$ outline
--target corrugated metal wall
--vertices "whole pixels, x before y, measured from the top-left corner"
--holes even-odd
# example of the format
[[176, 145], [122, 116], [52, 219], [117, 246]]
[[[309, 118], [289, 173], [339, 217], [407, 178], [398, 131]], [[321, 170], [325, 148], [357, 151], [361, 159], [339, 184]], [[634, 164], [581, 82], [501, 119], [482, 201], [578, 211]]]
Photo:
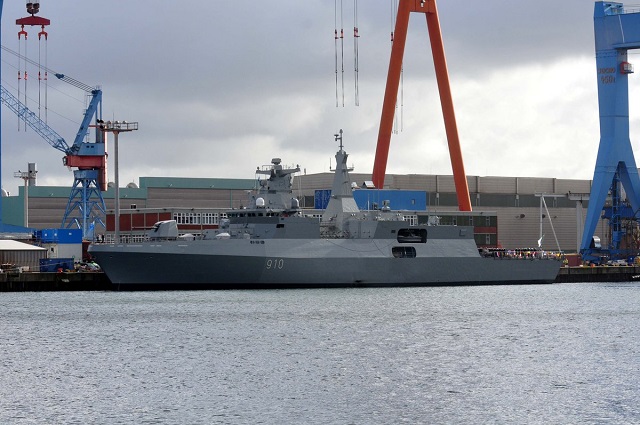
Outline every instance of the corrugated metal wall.
[[167, 208], [171, 207], [188, 208], [239, 208], [240, 206], [247, 205], [248, 197], [246, 190], [218, 190], [214, 188], [210, 189], [183, 189], [161, 188], [148, 188], [147, 208]]
[[556, 179], [556, 193], [560, 194], [571, 193], [583, 193], [589, 194], [591, 190], [591, 180], [578, 180], [560, 179]]
[[29, 226], [37, 228], [59, 228], [67, 206], [68, 198], [29, 198]]
[[417, 175], [399, 175], [394, 178], [394, 183], [399, 187], [395, 187], [392, 189], [398, 189], [400, 188], [408, 190], [423, 190], [429, 192], [435, 191], [435, 176]]
[[481, 193], [509, 194], [515, 194], [517, 185], [516, 184], [516, 178], [492, 177], [479, 177], [479, 185], [478, 192]]
[[0, 250], [0, 264], [13, 264], [17, 266], [28, 266], [30, 271], [40, 271], [40, 264], [39, 262], [41, 258], [47, 258], [47, 250]]
[[554, 179], [546, 178], [516, 178], [517, 182], [517, 194], [534, 194], [538, 193], [553, 194], [555, 193], [554, 188]]

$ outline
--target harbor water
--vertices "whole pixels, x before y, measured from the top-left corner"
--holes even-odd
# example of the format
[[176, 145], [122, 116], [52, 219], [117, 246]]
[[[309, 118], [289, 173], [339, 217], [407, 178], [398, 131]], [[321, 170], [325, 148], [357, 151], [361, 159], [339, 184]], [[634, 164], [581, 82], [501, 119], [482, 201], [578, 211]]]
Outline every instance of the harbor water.
[[0, 424], [286, 424], [451, 424], [488, 423], [623, 424], [640, 423], [640, 282], [511, 286], [225, 291], [101, 292], [25, 292], [0, 294]]

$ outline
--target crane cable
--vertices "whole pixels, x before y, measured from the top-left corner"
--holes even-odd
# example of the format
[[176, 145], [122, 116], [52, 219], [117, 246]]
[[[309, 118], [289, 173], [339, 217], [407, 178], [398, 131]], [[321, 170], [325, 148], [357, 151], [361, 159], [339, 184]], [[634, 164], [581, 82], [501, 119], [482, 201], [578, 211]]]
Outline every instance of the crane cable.
[[[45, 122], [46, 120], [47, 90], [46, 91], [47, 70], [47, 45], [48, 35], [44, 28], [43, 24], [41, 30], [38, 34], [38, 60], [37, 64], [38, 72], [38, 118], [42, 118], [40, 114], [42, 103], [41, 95], [42, 91], [41, 84], [43, 78], [42, 71], [44, 68], [45, 91]], [[27, 106], [28, 95], [27, 90], [28, 75], [27, 64], [28, 60], [27, 56], [28, 38], [28, 33], [21, 24], [21, 29], [18, 33], [18, 56], [19, 60], [18, 73], [18, 100], [20, 97], [20, 80], [24, 79], [24, 105]], [[42, 53], [43, 35], [44, 37], [44, 67], [42, 65]], [[24, 36], [24, 54], [22, 54], [22, 36]], [[26, 120], [23, 127], [26, 132]], [[20, 130], [20, 124], [18, 124], [18, 130]], [[24, 68], [22, 67], [24, 63]]]
[[[44, 30], [44, 26], [42, 26], [42, 30], [38, 34], [39, 43], [38, 58], [38, 103], [39, 119], [42, 104], [41, 100], [42, 86], [42, 81], [44, 81], [44, 121], [47, 122], [48, 98], [48, 82], [47, 61], [48, 33]], [[42, 64], [42, 46], [44, 43], [44, 67]], [[44, 76], [42, 74], [44, 69]]]
[[[98, 89], [99, 86], [92, 87], [73, 78], [41, 65], [41, 68], [45, 70], [48, 73], [54, 74], [57, 78], [70, 84], [80, 89], [90, 93], [94, 90]], [[21, 55], [17, 52], [3, 45], [2, 44], [1, 49], [16, 56], [21, 59], [35, 66], [38, 66], [37, 62], [26, 57]]]
[[[344, 108], [344, 36], [343, 13], [343, 0], [340, 0], [340, 9], [339, 13], [340, 17], [340, 34], [338, 34], [337, 24], [338, 18], [338, 0], [335, 0], [334, 5], [334, 20], [335, 26], [334, 33], [335, 63], [336, 89], [336, 107], [339, 107], [339, 98], [342, 97], [342, 105]], [[338, 74], [338, 39], [340, 39], [341, 72], [340, 82], [341, 84], [341, 93], [339, 93]]]
[[[27, 64], [26, 60], [27, 52], [27, 33], [24, 29], [24, 25], [22, 25], [21, 29], [18, 33], [18, 51], [19, 55], [18, 64], [18, 71], [17, 98], [20, 99], [21, 94], [20, 90], [21, 82], [24, 74], [24, 105], [27, 106], [27, 95], [26, 91], [27, 85]], [[24, 55], [22, 55], [22, 48], [23, 44], [22, 40], [22, 36], [24, 36]], [[18, 119], [18, 131], [20, 131], [20, 119]], [[26, 121], [24, 125], [24, 129], [26, 132]], [[23, 68], [23, 64], [24, 62], [24, 72], [22, 72]], [[23, 62], [21, 57], [25, 58]]]
[[358, 0], [354, 0], [354, 71], [355, 105], [359, 107], [359, 80], [358, 82], [359, 74], [359, 67], [358, 44], [359, 33], [358, 22]]
[[404, 131], [403, 130], [404, 100], [404, 81], [403, 64], [401, 67], [400, 92], [400, 132]]
[[338, 52], [337, 45], [338, 41], [337, 20], [337, 0], [335, 0], [334, 3], [334, 43], [335, 65], [335, 79], [336, 101], [336, 107], [340, 106], [339, 105], [338, 82]]
[[[340, 105], [341, 98], [343, 108], [345, 105], [345, 86], [344, 47], [344, 23], [343, 0], [340, 0], [340, 4], [338, 7], [338, 0], [334, 0], [334, 58], [335, 86], [336, 108]], [[358, 18], [358, 0], [354, 0], [354, 26], [353, 30], [354, 42], [354, 78], [355, 100], [355, 105], [359, 107], [359, 50], [358, 41], [359, 37]], [[338, 40], [340, 40], [340, 83], [338, 75], [339, 70], [338, 65]], [[340, 21], [340, 31], [338, 34], [338, 18]]]
[[340, 0], [340, 18], [341, 28], [340, 32], [341, 48], [341, 70], [342, 98], [342, 105], [344, 108], [344, 50], [344, 36], [343, 13], [343, 0]]

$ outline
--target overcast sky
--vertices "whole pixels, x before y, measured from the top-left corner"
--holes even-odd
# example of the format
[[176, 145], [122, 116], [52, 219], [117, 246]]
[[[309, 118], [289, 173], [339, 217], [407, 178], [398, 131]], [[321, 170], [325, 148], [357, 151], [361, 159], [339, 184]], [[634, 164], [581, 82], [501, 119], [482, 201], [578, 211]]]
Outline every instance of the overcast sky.
[[[391, 45], [393, 0], [358, 0], [359, 107], [355, 105], [354, 46], [354, 0], [336, 0], [197, 1], [191, 0], [42, 0], [39, 16], [49, 18], [46, 67], [92, 86], [102, 86], [104, 118], [139, 122], [139, 131], [119, 135], [120, 185], [148, 176], [253, 178], [255, 168], [279, 156], [286, 165], [298, 164], [308, 173], [328, 172], [337, 148], [333, 135], [343, 128], [344, 144], [357, 173], [372, 172]], [[599, 140], [593, 25], [594, 2], [582, 0], [521, 2], [504, 0], [439, 0], [438, 7], [466, 175], [541, 177], [592, 179]], [[424, 15], [411, 14], [396, 134], [392, 135], [387, 174], [452, 174]], [[72, 186], [73, 174], [62, 165], [62, 155], [31, 129], [18, 128], [18, 117], [2, 105], [2, 187], [14, 194], [22, 183], [12, 172], [26, 169], [28, 161], [38, 163], [38, 185]], [[48, 124], [72, 144], [85, 108], [84, 91], [50, 77], [47, 89], [34, 78], [37, 71], [29, 67], [28, 107], [44, 116], [45, 106]], [[2, 18], [2, 45], [16, 51], [19, 47], [15, 19], [27, 15], [24, 0], [5, 0]], [[2, 50], [2, 85], [17, 95], [18, 58]], [[638, 76], [631, 76], [631, 141], [636, 150], [640, 128], [639, 108], [633, 105]], [[338, 46], [339, 68], [337, 108], [334, 34], [336, 23], [345, 29], [344, 49]], [[27, 55], [38, 62], [37, 27], [28, 28]], [[113, 154], [109, 158], [109, 181], [113, 181]]]

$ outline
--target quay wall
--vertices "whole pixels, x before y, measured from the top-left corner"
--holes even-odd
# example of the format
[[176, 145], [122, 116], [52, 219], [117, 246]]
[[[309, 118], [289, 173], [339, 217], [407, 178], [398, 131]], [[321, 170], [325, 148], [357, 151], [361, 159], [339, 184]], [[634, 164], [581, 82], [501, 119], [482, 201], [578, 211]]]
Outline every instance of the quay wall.
[[640, 266], [609, 266], [579, 267], [561, 267], [555, 282], [556, 283], [600, 282], [627, 282], [640, 280]]
[[14, 273], [0, 273], [0, 292], [21, 292], [34, 291], [38, 292], [51, 291], [98, 291], [111, 290], [112, 284], [104, 273], [100, 272], [89, 272], [85, 273], [73, 272], [64, 272], [60, 273], [54, 272], [19, 272]]
[[[85, 273], [71, 272], [56, 273], [52, 272], [23, 272], [21, 273], [0, 273], [0, 292], [18, 292], [75, 291], [107, 291], [118, 290], [103, 272], [89, 272]], [[640, 281], [640, 266], [599, 266], [595, 267], [562, 267], [554, 283], [609, 282], [625, 282]]]

